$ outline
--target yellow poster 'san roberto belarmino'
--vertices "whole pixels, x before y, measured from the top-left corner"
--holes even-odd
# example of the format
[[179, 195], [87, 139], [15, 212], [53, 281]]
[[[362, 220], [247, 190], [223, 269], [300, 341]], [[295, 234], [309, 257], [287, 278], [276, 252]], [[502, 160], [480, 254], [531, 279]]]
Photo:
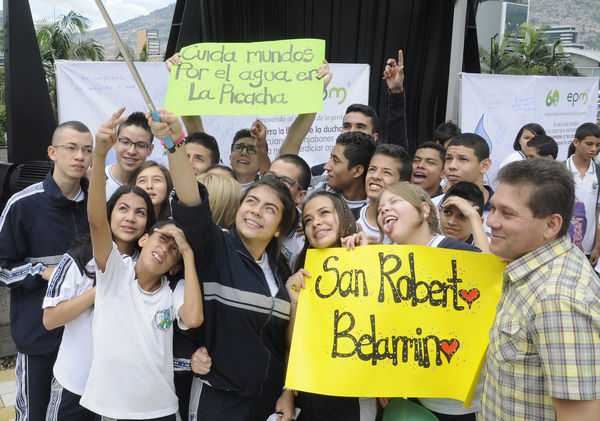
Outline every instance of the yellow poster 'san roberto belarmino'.
[[351, 252], [341, 248], [308, 251], [305, 268], [313, 276], [305, 278], [306, 287], [300, 294], [285, 387], [307, 392], [337, 396], [372, 397], [426, 397], [451, 398], [469, 402], [481, 368], [489, 340], [489, 333], [501, 292], [504, 265], [497, 256], [464, 251], [418, 246], [387, 245], [358, 247]]
[[205, 43], [193, 44], [182, 48], [180, 52], [181, 65], [172, 67], [165, 100], [165, 107], [178, 115], [260, 115], [311, 113], [322, 111], [323, 95], [323, 81], [316, 78], [318, 68], [323, 64], [325, 49], [325, 41], [318, 39], [292, 39], [284, 40], [248, 43]]

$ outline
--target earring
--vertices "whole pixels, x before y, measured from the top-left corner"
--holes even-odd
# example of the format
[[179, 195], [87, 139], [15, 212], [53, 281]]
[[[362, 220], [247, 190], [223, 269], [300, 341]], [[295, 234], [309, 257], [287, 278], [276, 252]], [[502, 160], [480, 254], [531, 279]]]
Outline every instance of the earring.
[[274, 236], [276, 238], [280, 237], [279, 236], [279, 232], [276, 232]]

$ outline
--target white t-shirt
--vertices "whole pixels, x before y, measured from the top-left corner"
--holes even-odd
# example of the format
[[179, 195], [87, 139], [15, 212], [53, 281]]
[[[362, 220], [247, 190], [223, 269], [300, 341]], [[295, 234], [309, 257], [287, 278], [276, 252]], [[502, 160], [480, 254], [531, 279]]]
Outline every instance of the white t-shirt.
[[267, 254], [264, 251], [260, 260], [256, 262], [262, 270], [265, 276], [272, 297], [276, 296], [279, 289], [273, 273], [269, 264], [269, 259]]
[[583, 179], [581, 178], [578, 170], [573, 162], [572, 156], [566, 160], [566, 165], [573, 175], [575, 186], [575, 194], [576, 198], [583, 202], [585, 206], [586, 217], [587, 221], [587, 228], [582, 243], [583, 250], [586, 255], [591, 254], [594, 244], [596, 229], [596, 209], [600, 204], [598, 201], [598, 178], [596, 171], [595, 163], [591, 160], [587, 171]]
[[[357, 221], [360, 225], [364, 234], [369, 237], [375, 237], [379, 241], [380, 236], [380, 232], [377, 226], [372, 226], [368, 221], [366, 217], [366, 213], [368, 206], [368, 202], [360, 211], [360, 215]], [[392, 244], [391, 239], [386, 235], [384, 235], [383, 244]]]
[[[88, 309], [76, 318], [65, 325], [63, 334], [57, 357], [53, 369], [54, 376], [63, 387], [74, 394], [82, 395], [84, 391], [92, 361], [92, 327], [93, 307]], [[81, 274], [78, 267], [72, 258], [67, 253], [55, 269], [48, 283], [47, 292], [41, 308], [55, 307], [62, 302], [78, 297], [93, 287], [94, 280], [88, 277], [85, 273]], [[88, 271], [92, 273], [96, 270], [93, 258], [85, 266]]]
[[342, 198], [347, 204], [350, 209], [362, 208], [365, 207], [368, 202], [368, 199], [366, 199], [355, 201], [348, 200], [343, 194], [339, 194]]
[[499, 169], [510, 163], [526, 159], [525, 155], [520, 151], [513, 151], [513, 152], [506, 156], [506, 157], [500, 164]]
[[106, 201], [108, 201], [112, 195], [116, 190], [122, 186], [122, 184], [114, 178], [111, 172], [111, 169], [112, 165], [117, 165], [115, 164], [110, 164], [105, 167], [106, 187]]
[[137, 281], [133, 262], [129, 257], [121, 257], [114, 242], [104, 273], [96, 268], [97, 285], [93, 323], [93, 358], [89, 378], [81, 401], [81, 405], [102, 416], [119, 419], [147, 419], [163, 417], [177, 413], [178, 400], [175, 394], [173, 379], [173, 320], [177, 318], [180, 329], [186, 328], [178, 316], [179, 309], [183, 302], [184, 284], [180, 280], [173, 292], [169, 286], [166, 277], [162, 277], [159, 289], [151, 293], [142, 290]]

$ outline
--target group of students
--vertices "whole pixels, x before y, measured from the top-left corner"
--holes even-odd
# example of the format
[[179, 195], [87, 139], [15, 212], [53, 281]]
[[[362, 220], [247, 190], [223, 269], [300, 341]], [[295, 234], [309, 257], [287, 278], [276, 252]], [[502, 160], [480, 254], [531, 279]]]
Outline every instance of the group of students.
[[[288, 352], [295, 322], [298, 297], [311, 275], [304, 268], [307, 249], [392, 244], [417, 245], [490, 253], [489, 226], [483, 224], [492, 211], [494, 190], [483, 181], [491, 163], [487, 141], [474, 133], [463, 133], [450, 122], [437, 127], [434, 141], [421, 143], [412, 157], [407, 153], [403, 84], [403, 57], [400, 51], [397, 59], [388, 59], [384, 71], [389, 90], [385, 138], [377, 133], [377, 115], [371, 107], [354, 103], [346, 112], [341, 133], [327, 162], [312, 168], [299, 156], [300, 146], [314, 120], [314, 114], [298, 115], [275, 161], [268, 160], [265, 126], [259, 121], [235, 134], [231, 147], [230, 168], [221, 164], [217, 140], [204, 132], [200, 117], [183, 117], [187, 136], [177, 115], [160, 109], [160, 123], [139, 112], [123, 118], [121, 108], [98, 130], [94, 140], [83, 123], [66, 121], [57, 128], [47, 152], [56, 165], [45, 180], [14, 195], [0, 218], [0, 282], [11, 288], [11, 331], [17, 345], [17, 420], [45, 420], [143, 419], [154, 420], [376, 420], [379, 407], [386, 407], [389, 397], [342, 398], [283, 389]], [[586, 210], [570, 220], [572, 237], [595, 264], [600, 248], [584, 240], [597, 224], [598, 194], [597, 172], [593, 160], [600, 145], [600, 128], [592, 123], [580, 127], [575, 135], [574, 154], [566, 164], [576, 174], [575, 185], [586, 185], [595, 178], [595, 195], [577, 196]], [[556, 159], [557, 145], [537, 124], [528, 124], [516, 135], [514, 160], [550, 156]], [[419, 399], [420, 404], [442, 419], [473, 420], [479, 408], [484, 381], [482, 375], [471, 407], [450, 399]], [[168, 154], [169, 169], [147, 159], [154, 139], [168, 137], [178, 140]], [[317, 74], [328, 83], [332, 76], [326, 61]], [[103, 166], [110, 148], [115, 148], [117, 163]], [[180, 64], [176, 55], [167, 61], [168, 67]]]

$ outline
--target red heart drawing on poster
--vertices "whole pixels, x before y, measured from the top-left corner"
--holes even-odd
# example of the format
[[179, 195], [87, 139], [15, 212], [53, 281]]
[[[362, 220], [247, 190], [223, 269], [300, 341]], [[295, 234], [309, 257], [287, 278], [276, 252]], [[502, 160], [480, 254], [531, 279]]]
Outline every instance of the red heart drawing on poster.
[[480, 291], [478, 289], [474, 288], [468, 291], [461, 289], [459, 292], [460, 297], [469, 305], [469, 308], [471, 308], [471, 304], [476, 300], [478, 299], [480, 295]]
[[458, 340], [454, 339], [453, 339], [449, 341], [447, 340], [441, 340], [440, 343], [442, 350], [446, 355], [449, 363], [452, 357], [458, 349], [460, 345]]

